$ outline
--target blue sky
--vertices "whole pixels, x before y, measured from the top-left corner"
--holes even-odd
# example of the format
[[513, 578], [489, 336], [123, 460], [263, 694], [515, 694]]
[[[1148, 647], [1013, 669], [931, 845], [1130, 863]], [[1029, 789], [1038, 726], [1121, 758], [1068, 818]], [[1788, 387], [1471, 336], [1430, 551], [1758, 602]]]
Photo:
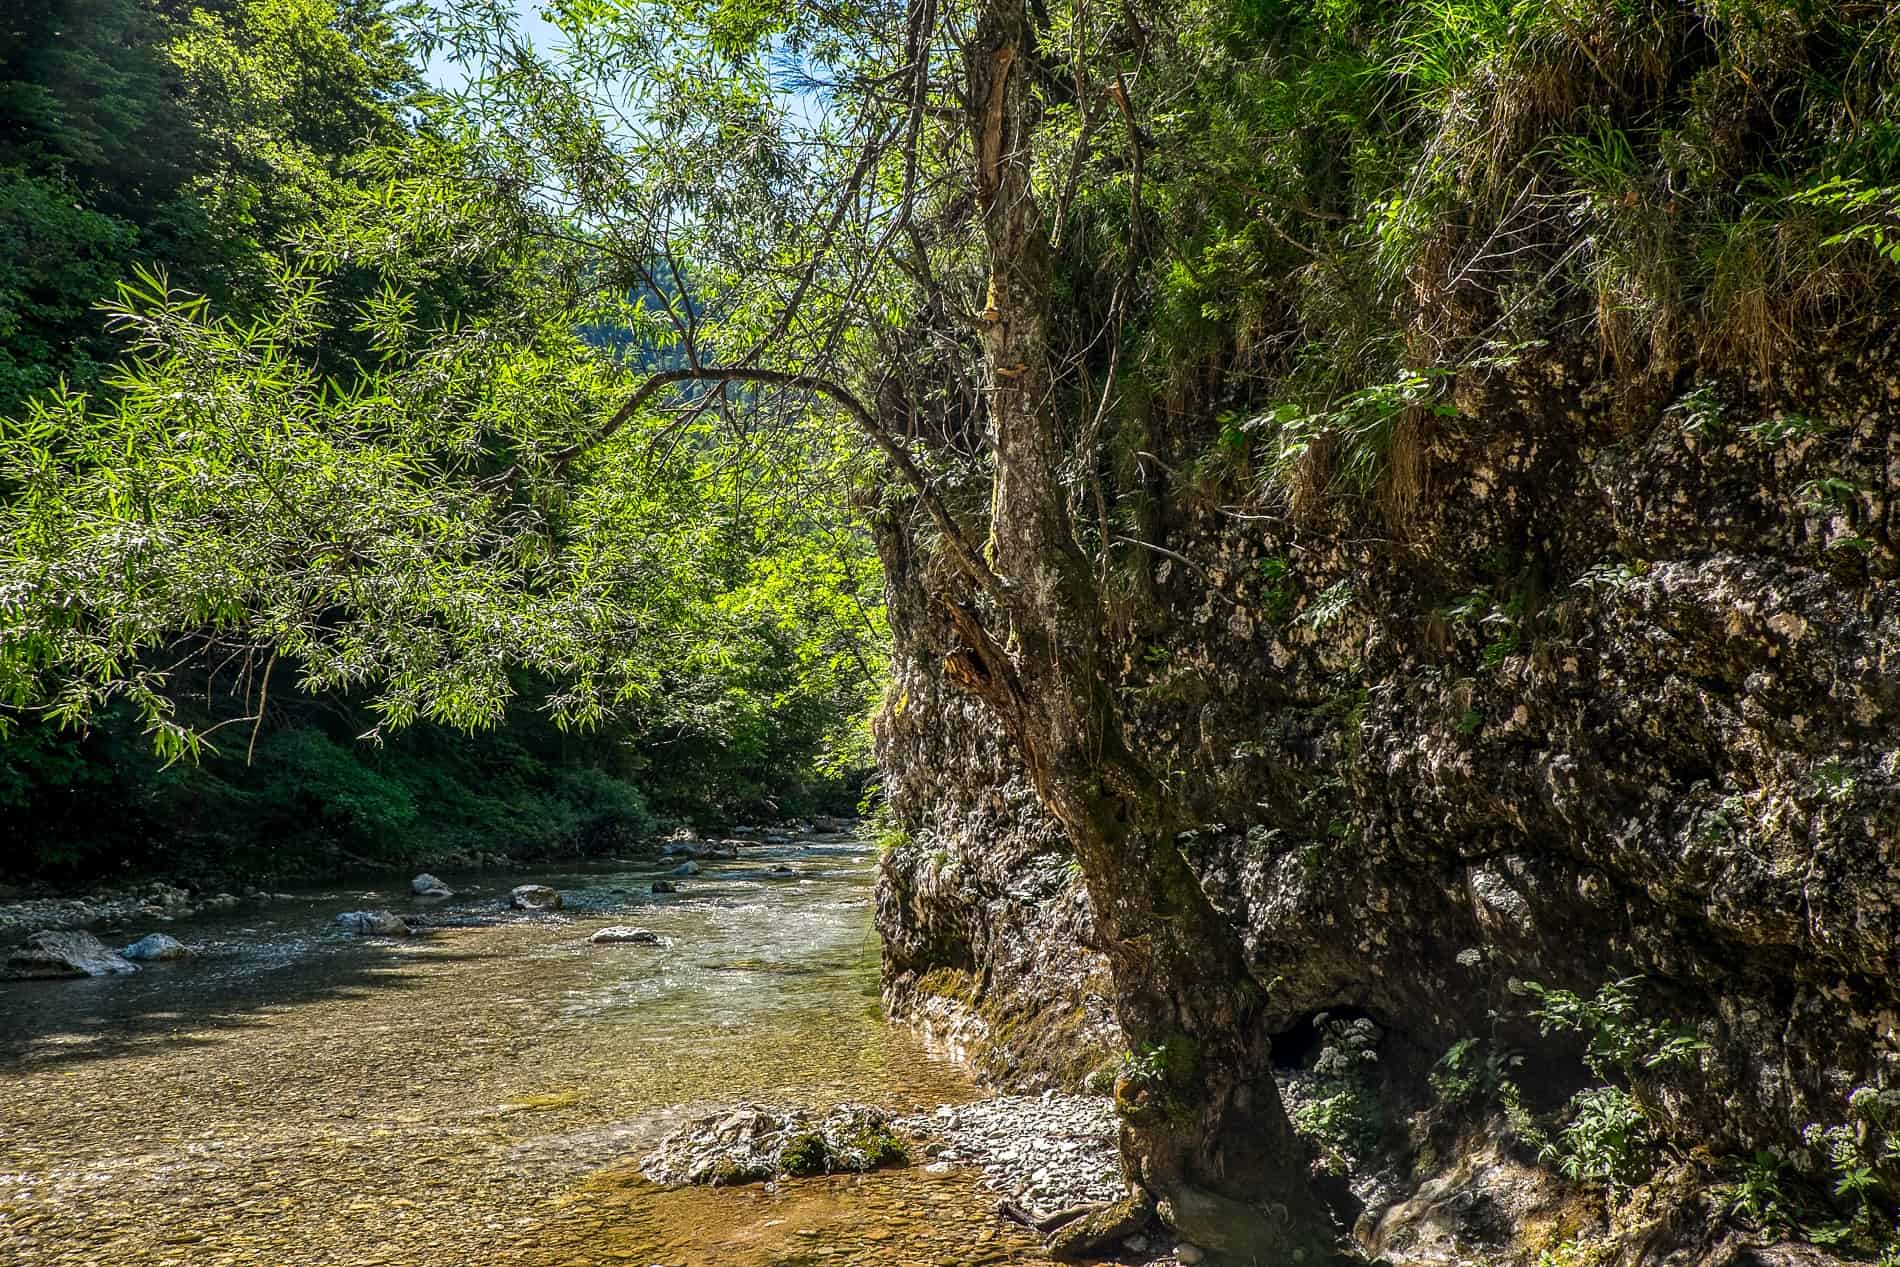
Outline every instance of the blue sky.
[[[516, 32], [531, 45], [544, 52], [558, 46], [562, 38], [558, 28], [541, 16], [542, 0], [514, 0], [513, 7], [517, 15]], [[439, 55], [429, 62], [424, 71], [426, 79], [433, 85], [444, 90], [453, 91], [465, 85], [466, 78], [461, 69]]]
[[[556, 26], [541, 15], [546, 0], [512, 0], [512, 7], [517, 17], [516, 34], [545, 55], [562, 45], [564, 37]], [[447, 92], [465, 87], [466, 77], [461, 68], [439, 55], [425, 65], [424, 74], [429, 83]], [[810, 124], [823, 114], [823, 102], [814, 95], [780, 92], [777, 99], [797, 118]]]

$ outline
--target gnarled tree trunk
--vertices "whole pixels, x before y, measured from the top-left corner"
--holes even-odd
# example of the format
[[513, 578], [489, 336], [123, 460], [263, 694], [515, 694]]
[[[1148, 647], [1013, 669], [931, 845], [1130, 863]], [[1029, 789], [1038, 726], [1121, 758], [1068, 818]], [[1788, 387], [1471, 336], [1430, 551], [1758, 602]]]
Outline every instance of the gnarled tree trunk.
[[1048, 349], [1051, 268], [1044, 220], [1029, 183], [1034, 43], [1022, 0], [984, 0], [967, 54], [970, 125], [991, 273], [984, 339], [996, 466], [992, 530], [996, 568], [1007, 584], [1008, 649], [987, 633], [971, 608], [952, 613], [967, 647], [950, 664], [951, 674], [993, 706], [1023, 753], [1039, 791], [1074, 843], [1111, 964], [1119, 1019], [1138, 1061], [1118, 1087], [1128, 1175], [1152, 1196], [1162, 1217], [1185, 1236], [1237, 1262], [1316, 1263], [1339, 1257], [1331, 1221], [1308, 1187], [1303, 1147], [1290, 1128], [1270, 1074], [1262, 991], [1247, 972], [1237, 934], [1211, 904], [1174, 841], [1179, 824], [1165, 787], [1125, 745], [1110, 682], [1101, 592], [1074, 532], [1061, 475], [1065, 455]]

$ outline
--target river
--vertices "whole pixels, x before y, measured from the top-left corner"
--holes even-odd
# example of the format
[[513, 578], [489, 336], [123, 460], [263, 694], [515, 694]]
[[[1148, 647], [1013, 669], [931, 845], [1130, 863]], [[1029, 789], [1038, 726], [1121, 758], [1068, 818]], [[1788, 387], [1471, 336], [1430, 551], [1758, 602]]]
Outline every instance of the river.
[[[334, 914], [353, 909], [422, 910], [400, 882], [334, 888], [228, 914], [104, 934], [114, 945], [162, 929], [196, 949], [195, 958], [126, 977], [0, 985], [0, 1262], [32, 1265], [254, 1264], [368, 1267], [377, 1263], [786, 1267], [808, 1264], [970, 1265], [1046, 1262], [1027, 1234], [997, 1220], [971, 1176], [910, 1169], [739, 1189], [661, 1191], [637, 1176], [644, 1147], [680, 1121], [741, 1099], [821, 1107], [851, 1099], [904, 1110], [967, 1101], [981, 1094], [965, 1073], [880, 1017], [870, 903], [876, 855], [863, 843], [803, 841], [709, 863], [673, 897], [648, 892], [663, 865], [623, 863], [564, 873], [444, 875], [458, 896], [426, 908], [454, 926], [409, 940], [353, 939], [335, 933]], [[560, 917], [503, 916], [507, 890], [528, 880], [560, 888], [568, 905]], [[642, 925], [671, 940], [666, 948], [589, 945], [588, 934], [612, 923]], [[772, 878], [771, 864], [790, 863], [796, 877]]]

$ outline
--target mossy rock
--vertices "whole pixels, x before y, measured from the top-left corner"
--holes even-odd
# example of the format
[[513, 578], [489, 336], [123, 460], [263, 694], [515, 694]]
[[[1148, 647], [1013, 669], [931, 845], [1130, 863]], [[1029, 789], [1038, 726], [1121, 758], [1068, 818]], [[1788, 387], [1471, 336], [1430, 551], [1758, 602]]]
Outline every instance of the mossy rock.
[[797, 1177], [809, 1177], [828, 1173], [831, 1168], [831, 1154], [822, 1132], [808, 1131], [793, 1136], [782, 1149], [778, 1158], [778, 1168], [782, 1174]]

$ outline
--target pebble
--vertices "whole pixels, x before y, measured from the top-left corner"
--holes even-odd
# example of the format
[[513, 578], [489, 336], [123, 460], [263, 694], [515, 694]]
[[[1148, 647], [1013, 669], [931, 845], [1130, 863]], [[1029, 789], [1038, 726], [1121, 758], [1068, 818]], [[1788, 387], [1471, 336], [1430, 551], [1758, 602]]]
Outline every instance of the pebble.
[[896, 1119], [895, 1127], [938, 1146], [937, 1163], [963, 1163], [979, 1168], [986, 1186], [1020, 1203], [1038, 1217], [1075, 1205], [1112, 1202], [1124, 1196], [1118, 1141], [1119, 1127], [1111, 1100], [1104, 1097], [1050, 1093], [1038, 1096], [1007, 1096]]

